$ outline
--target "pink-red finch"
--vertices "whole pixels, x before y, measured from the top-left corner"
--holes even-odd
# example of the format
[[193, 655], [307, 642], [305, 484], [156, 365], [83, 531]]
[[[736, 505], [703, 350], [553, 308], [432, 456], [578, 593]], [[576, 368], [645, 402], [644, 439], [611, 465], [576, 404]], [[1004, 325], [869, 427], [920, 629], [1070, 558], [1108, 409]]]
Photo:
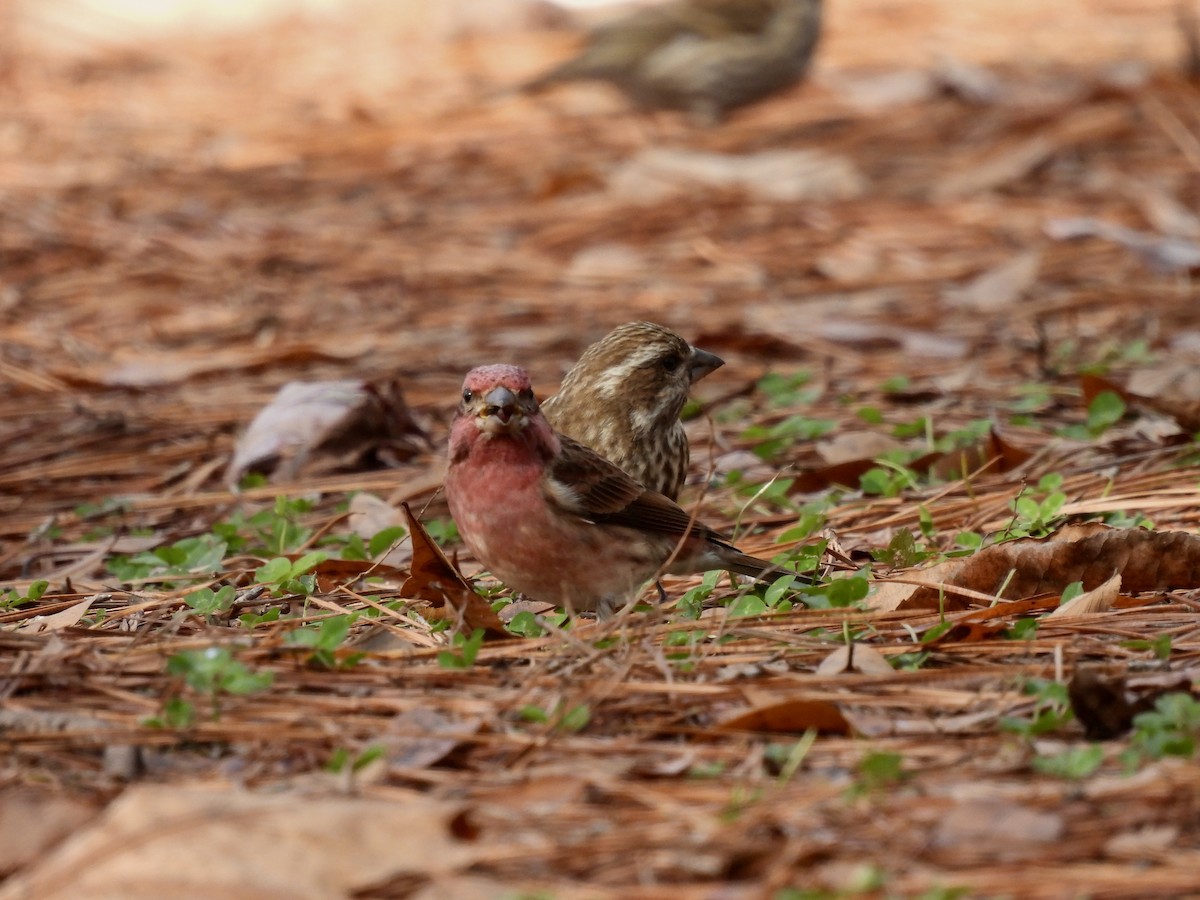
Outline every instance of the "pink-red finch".
[[686, 477], [689, 460], [689, 442], [679, 418], [692, 384], [724, 364], [718, 356], [694, 347], [674, 332], [650, 322], [631, 322], [618, 327], [587, 349], [563, 380], [560, 391], [541, 405], [553, 429], [590, 447], [650, 489], [675, 500]]
[[576, 56], [527, 84], [524, 89], [535, 91], [560, 82], [593, 79], [612, 83], [641, 107], [686, 110], [702, 122], [718, 122], [728, 110], [755, 101], [797, 82], [807, 69], [820, 36], [822, 0], [677, 0], [640, 8], [593, 31], [584, 49]]
[[758, 577], [776, 571], [772, 564], [740, 552], [665, 496], [649, 490], [593, 450], [553, 430], [539, 409], [526, 371], [506, 364], [474, 368], [464, 380], [461, 404], [451, 429], [448, 471], [444, 483], [448, 505], [464, 541], [475, 557], [508, 587], [532, 599], [552, 603], [574, 613], [592, 611], [603, 617], [634, 599], [640, 587], [659, 573], [688, 574], [719, 568]]

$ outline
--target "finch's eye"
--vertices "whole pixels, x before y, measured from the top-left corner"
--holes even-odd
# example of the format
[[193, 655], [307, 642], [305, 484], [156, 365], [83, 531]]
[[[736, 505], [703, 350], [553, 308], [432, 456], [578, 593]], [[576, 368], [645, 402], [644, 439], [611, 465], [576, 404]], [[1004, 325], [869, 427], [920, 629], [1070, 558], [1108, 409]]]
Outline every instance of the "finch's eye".
[[462, 394], [462, 401], [465, 403], [470, 403], [474, 396], [472, 390], [464, 390]]
[[670, 372], [677, 370], [682, 362], [682, 359], [678, 355], [672, 354], [661, 359], [660, 364], [665, 371]]
[[534, 400], [534, 395], [531, 388], [525, 388], [519, 392], [518, 396], [522, 401], [533, 402]]

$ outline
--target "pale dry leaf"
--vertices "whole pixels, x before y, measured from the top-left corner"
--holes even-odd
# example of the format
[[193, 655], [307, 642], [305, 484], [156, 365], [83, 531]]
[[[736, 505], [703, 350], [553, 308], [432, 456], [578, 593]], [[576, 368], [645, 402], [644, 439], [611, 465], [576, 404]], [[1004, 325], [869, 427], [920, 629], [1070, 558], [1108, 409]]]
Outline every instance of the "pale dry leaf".
[[1004, 94], [1004, 86], [998, 76], [991, 70], [981, 65], [946, 54], [940, 54], [933, 74], [939, 85], [956, 95], [966, 102], [981, 105], [988, 105], [998, 102]]
[[855, 642], [838, 647], [822, 660], [815, 670], [815, 674], [824, 676], [844, 674], [889, 675], [893, 674], [894, 670], [883, 655], [868, 645]]
[[340, 457], [362, 455], [377, 449], [390, 449], [409, 456], [419, 447], [428, 445], [428, 437], [409, 412], [398, 383], [390, 382], [378, 386], [355, 380], [314, 382], [291, 382], [283, 386], [266, 406], [258, 412], [238, 442], [226, 476], [229, 485], [235, 485], [249, 471], [268, 471], [274, 480], [291, 480], [317, 455], [340, 462]]
[[1126, 226], [1093, 218], [1049, 219], [1044, 230], [1048, 236], [1056, 240], [1070, 240], [1088, 237], [1096, 237], [1119, 244], [1137, 255], [1149, 269], [1162, 274], [1171, 274], [1190, 271], [1200, 268], [1200, 243], [1184, 238], [1172, 236], [1165, 237], [1135, 230]]
[[932, 844], [938, 848], [957, 848], [985, 858], [1008, 859], [1025, 858], [1040, 852], [1043, 845], [1051, 844], [1061, 836], [1065, 827], [1063, 817], [1057, 813], [1050, 813], [998, 799], [964, 801], [954, 806], [942, 816], [932, 836]]
[[929, 735], [967, 734], [983, 732], [1002, 716], [1002, 711], [995, 708], [968, 713], [945, 715], [933, 713], [923, 717], [896, 715], [893, 710], [881, 710], [850, 707], [843, 709], [843, 713], [857, 735], [864, 737], [905, 737]]
[[57, 631], [76, 625], [83, 617], [97, 597], [93, 595], [59, 612], [44, 616], [37, 616], [25, 621], [16, 630], [27, 633], [39, 633]]
[[1161, 859], [1167, 854], [1173, 852], [1180, 835], [1180, 829], [1172, 824], [1160, 826], [1148, 826], [1135, 830], [1118, 833], [1107, 840], [1104, 845], [1104, 854], [1111, 858], [1144, 862], [1149, 862]]
[[[400, 510], [379, 497], [366, 492], [359, 492], [350, 500], [348, 523], [350, 530], [364, 541], [368, 541], [377, 534], [387, 529], [404, 526], [404, 519]], [[411, 562], [413, 553], [411, 543], [406, 537], [398, 540], [376, 561], [382, 564], [398, 568], [406, 568]]]
[[403, 769], [417, 769], [432, 766], [448, 755], [460, 742], [462, 738], [478, 732], [481, 726], [481, 720], [452, 718], [434, 710], [417, 707], [398, 714], [392, 721], [392, 727], [400, 734], [384, 733], [380, 740], [385, 750], [388, 763]]
[[520, 612], [528, 612], [536, 616], [551, 612], [557, 608], [553, 604], [525, 599], [518, 599], [502, 607], [498, 613], [500, 620], [506, 624], [510, 623]]
[[846, 430], [816, 441], [813, 448], [823, 461], [828, 465], [834, 465], [855, 460], [869, 460], [877, 458], [893, 451], [903, 449], [905, 445], [889, 435], [876, 431]]
[[929, 100], [936, 93], [938, 86], [933, 73], [922, 69], [893, 69], [880, 74], [831, 74], [823, 77], [823, 83], [840, 95], [850, 104], [866, 112], [892, 110], [897, 106], [920, 103]]
[[761, 678], [766, 675], [780, 675], [786, 673], [789, 668], [786, 660], [766, 660], [761, 662], [748, 663], [734, 663], [722, 666], [715, 672], [714, 679], [715, 683], [727, 683], [745, 679]]
[[404, 525], [404, 519], [400, 510], [373, 494], [366, 492], [359, 492], [350, 500], [348, 523], [350, 530], [365, 541], [384, 530]]
[[573, 257], [568, 266], [564, 276], [569, 281], [578, 282], [615, 283], [643, 278], [652, 273], [653, 268], [643, 254], [635, 248], [620, 244], [605, 243], [584, 248]]
[[774, 150], [739, 156], [669, 148], [657, 147], [645, 150], [621, 165], [610, 175], [609, 188], [615, 197], [641, 204], [655, 204], [677, 194], [692, 194], [699, 188], [718, 190], [740, 190], [757, 199], [780, 202], [797, 202], [807, 200], [844, 200], [863, 195], [868, 182], [848, 158], [811, 150], [788, 151]]
[[1083, 615], [1111, 610], [1114, 601], [1120, 596], [1121, 575], [1118, 573], [1091, 590], [1083, 592], [1057, 608], [1048, 614], [1046, 618]]
[[452, 837], [450, 824], [460, 807], [418, 795], [389, 792], [389, 801], [347, 797], [300, 796], [284, 793], [260, 794], [225, 787], [176, 785], [140, 785], [129, 788], [91, 825], [3, 888], [0, 898], [12, 900], [22, 897], [142, 900], [206, 898], [325, 898], [346, 896], [355, 890], [405, 872], [426, 875], [453, 871], [472, 860], [476, 850]]
[[390, 628], [383, 625], [369, 625], [357, 635], [346, 642], [346, 646], [353, 647], [356, 651], [375, 654], [381, 654], [411, 651], [420, 646], [427, 646], [416, 642], [406, 637], [407, 633], [396, 628]]
[[1130, 374], [1126, 386], [1129, 392], [1145, 399], [1161, 399], [1172, 398], [1178, 400], [1188, 399], [1200, 403], [1200, 362], [1195, 358], [1189, 358], [1173, 355], [1157, 363], [1140, 366]]
[[1142, 407], [1169, 417], [1181, 428], [1189, 432], [1200, 430], [1200, 369], [1194, 355], [1179, 353], [1159, 363], [1141, 367], [1130, 375], [1126, 389], [1128, 399]]
[[904, 582], [881, 579], [874, 582], [867, 600], [868, 608], [878, 611], [893, 611], [905, 608], [905, 604], [919, 589], [920, 585], [905, 582], [936, 583], [948, 582], [956, 571], [961, 568], [962, 560], [950, 560], [927, 568], [907, 571], [903, 573]]
[[1200, 216], [1180, 201], [1162, 184], [1146, 179], [1130, 178], [1121, 182], [1125, 195], [1138, 206], [1144, 216], [1153, 228], [1162, 234], [1200, 240]]
[[854, 235], [822, 253], [815, 261], [815, 268], [822, 275], [832, 281], [844, 284], [863, 282], [875, 275], [881, 268], [883, 261], [882, 248], [872, 241], [860, 235]]
[[979, 275], [962, 285], [947, 287], [942, 293], [942, 300], [952, 307], [983, 312], [992, 312], [1015, 303], [1036, 283], [1040, 268], [1041, 254], [1035, 250], [1016, 255]]
[[346, 425], [367, 398], [365, 386], [361, 381], [333, 381], [329, 382], [292, 382], [283, 386], [269, 404], [259, 411], [239, 440], [226, 479], [231, 484], [236, 484], [246, 472], [258, 467], [293, 473], [299, 469], [308, 455], [330, 435]]

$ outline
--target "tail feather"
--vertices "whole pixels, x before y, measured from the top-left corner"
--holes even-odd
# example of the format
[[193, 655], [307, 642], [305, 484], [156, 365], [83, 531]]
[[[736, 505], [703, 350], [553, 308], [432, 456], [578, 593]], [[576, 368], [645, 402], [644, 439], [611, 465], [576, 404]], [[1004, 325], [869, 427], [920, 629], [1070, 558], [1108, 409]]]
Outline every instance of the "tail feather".
[[793, 572], [769, 561], [738, 552], [722, 554], [718, 567], [753, 578], [762, 583], [772, 583], [781, 577], [789, 576], [804, 584], [815, 585], [820, 581], [813, 575]]

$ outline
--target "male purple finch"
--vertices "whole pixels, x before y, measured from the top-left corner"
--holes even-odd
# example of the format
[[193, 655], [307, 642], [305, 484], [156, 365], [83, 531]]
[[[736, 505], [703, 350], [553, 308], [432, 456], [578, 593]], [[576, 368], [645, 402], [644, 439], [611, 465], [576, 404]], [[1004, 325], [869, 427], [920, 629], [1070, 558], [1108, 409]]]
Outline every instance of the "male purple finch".
[[689, 461], [689, 443], [679, 418], [692, 384], [724, 364], [718, 356], [694, 347], [670, 330], [650, 322], [632, 322], [619, 326], [587, 349], [564, 379], [558, 393], [541, 404], [544, 414], [554, 429], [588, 446], [647, 487], [675, 500], [685, 480]]
[[760, 578], [779, 571], [770, 563], [741, 552], [662, 494], [647, 489], [598, 453], [566, 436], [555, 433], [538, 407], [527, 372], [512, 365], [492, 365], [473, 369], [464, 380], [461, 404], [451, 429], [448, 470], [444, 484], [449, 507], [463, 540], [477, 559], [510, 588], [536, 600], [552, 603], [575, 613], [593, 611], [603, 618], [635, 598], [640, 587], [660, 573], [687, 574], [720, 568]]

